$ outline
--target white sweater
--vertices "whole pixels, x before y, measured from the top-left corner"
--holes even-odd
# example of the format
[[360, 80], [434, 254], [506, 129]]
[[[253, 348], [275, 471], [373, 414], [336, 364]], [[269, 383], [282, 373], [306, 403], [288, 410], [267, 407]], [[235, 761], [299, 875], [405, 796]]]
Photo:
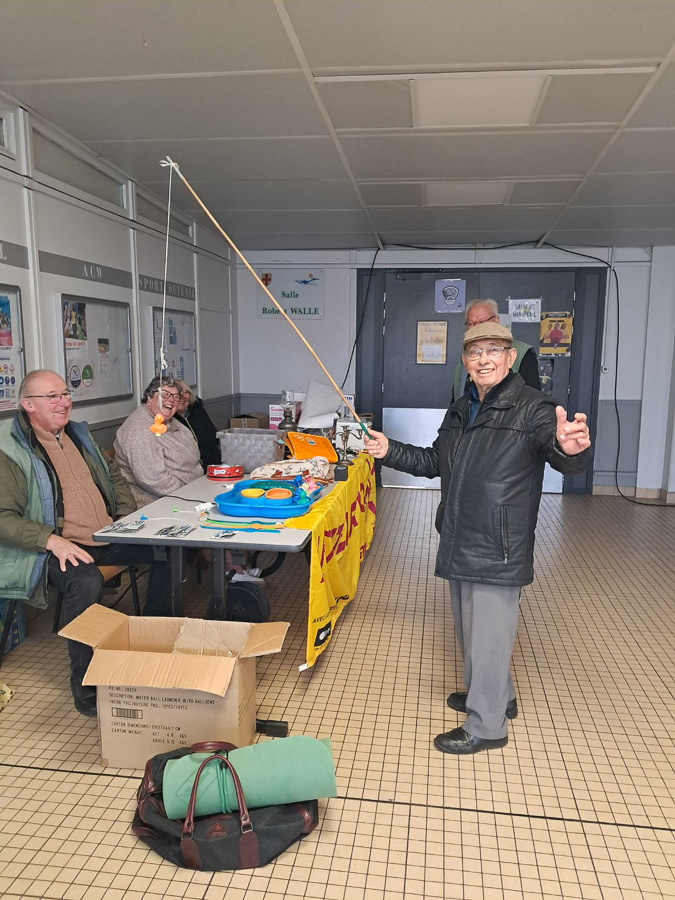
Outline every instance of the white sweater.
[[139, 508], [172, 492], [203, 475], [198, 445], [192, 431], [174, 419], [166, 421], [167, 431], [162, 435], [156, 435], [149, 430], [155, 419], [146, 405], [142, 405], [125, 420], [118, 430], [114, 445], [117, 463], [129, 483]]

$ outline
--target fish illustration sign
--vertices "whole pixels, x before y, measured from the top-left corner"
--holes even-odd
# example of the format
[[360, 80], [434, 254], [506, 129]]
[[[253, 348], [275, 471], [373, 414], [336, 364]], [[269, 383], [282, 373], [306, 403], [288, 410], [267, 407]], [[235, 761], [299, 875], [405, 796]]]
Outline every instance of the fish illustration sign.
[[[307, 270], [295, 269], [267, 269], [257, 273], [263, 283], [291, 319], [324, 319], [324, 271], [320, 269]], [[283, 318], [265, 292], [258, 286], [257, 291], [257, 319]]]

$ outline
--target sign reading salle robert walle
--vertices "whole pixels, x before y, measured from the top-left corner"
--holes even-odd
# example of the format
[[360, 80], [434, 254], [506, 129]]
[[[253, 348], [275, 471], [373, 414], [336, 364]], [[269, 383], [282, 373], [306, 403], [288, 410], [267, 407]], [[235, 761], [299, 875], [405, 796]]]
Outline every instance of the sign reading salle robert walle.
[[[324, 300], [325, 286], [323, 269], [276, 269], [270, 268], [257, 272], [260, 279], [291, 319], [324, 319]], [[257, 290], [257, 319], [284, 318], [265, 292], [258, 285]]]

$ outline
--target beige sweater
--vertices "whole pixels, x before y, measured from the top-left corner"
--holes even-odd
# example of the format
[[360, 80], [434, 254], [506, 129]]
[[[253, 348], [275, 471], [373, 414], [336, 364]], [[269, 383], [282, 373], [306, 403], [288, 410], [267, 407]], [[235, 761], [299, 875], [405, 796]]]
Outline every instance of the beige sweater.
[[167, 432], [159, 436], [150, 431], [154, 418], [145, 405], [141, 405], [126, 420], [118, 430], [114, 445], [117, 463], [129, 483], [139, 508], [172, 492], [203, 475], [198, 446], [192, 431], [174, 419], [167, 420]]
[[94, 545], [92, 534], [113, 521], [107, 513], [105, 502], [91, 475], [88, 465], [70, 438], [63, 431], [58, 440], [53, 434], [33, 425], [36, 435], [52, 462], [60, 483], [64, 505], [62, 536], [69, 540], [88, 545]]

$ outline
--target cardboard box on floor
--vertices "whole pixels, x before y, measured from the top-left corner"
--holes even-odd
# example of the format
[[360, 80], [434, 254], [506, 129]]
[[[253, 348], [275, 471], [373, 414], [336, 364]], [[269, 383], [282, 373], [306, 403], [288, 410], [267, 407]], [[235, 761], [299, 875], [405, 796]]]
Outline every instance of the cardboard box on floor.
[[60, 635], [91, 646], [95, 652], [82, 683], [96, 686], [102, 765], [111, 767], [143, 768], [147, 760], [156, 754], [200, 741], [228, 741], [238, 746], [252, 744], [255, 732], [256, 710], [255, 692], [256, 686], [255, 657], [279, 652], [290, 623], [274, 622], [256, 624], [183, 618], [130, 617], [101, 605], [94, 605], [62, 629]]
[[231, 417], [229, 421], [229, 428], [254, 428], [267, 429], [270, 427], [269, 422], [269, 414], [262, 412], [253, 412], [249, 413], [242, 413], [237, 417]]

